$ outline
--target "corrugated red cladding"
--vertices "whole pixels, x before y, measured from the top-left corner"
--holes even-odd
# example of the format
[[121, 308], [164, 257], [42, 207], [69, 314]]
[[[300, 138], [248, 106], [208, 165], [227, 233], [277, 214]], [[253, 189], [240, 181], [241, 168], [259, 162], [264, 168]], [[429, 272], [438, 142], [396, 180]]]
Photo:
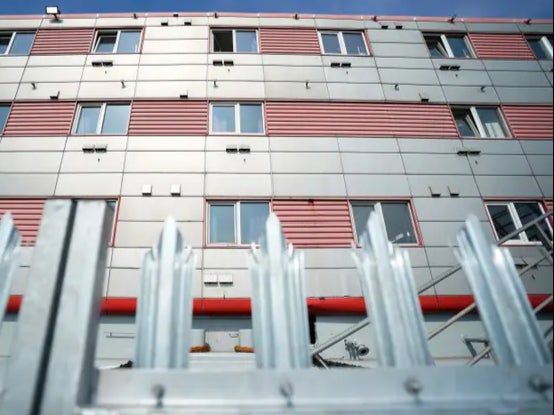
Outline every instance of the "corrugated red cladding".
[[510, 126], [514, 137], [521, 139], [553, 139], [553, 106], [503, 106], [503, 111]]
[[350, 102], [268, 102], [266, 106], [267, 126], [268, 134], [276, 136], [325, 136], [334, 135], [376, 137], [409, 137], [458, 138], [458, 132], [448, 105], [412, 104], [356, 103]]
[[133, 101], [130, 118], [129, 131], [129, 135], [206, 135], [208, 132], [208, 101], [202, 101], [186, 100], [188, 101], [177, 100], [155, 101]]
[[94, 36], [94, 29], [43, 29], [37, 31], [30, 55], [67, 54], [88, 54], [91, 48], [92, 40]]
[[11, 212], [16, 226], [22, 237], [22, 246], [31, 246], [35, 244], [36, 239], [44, 206], [45, 199], [0, 199], [0, 218], [7, 212]]
[[260, 28], [260, 48], [262, 53], [309, 54], [319, 54], [321, 53], [317, 31], [313, 29], [283, 28]]
[[349, 246], [354, 238], [348, 201], [344, 200], [272, 200], [272, 209], [280, 219], [286, 239], [297, 247], [328, 247]]
[[534, 53], [530, 48], [524, 36], [520, 34], [468, 34], [478, 57], [484, 59], [489, 58], [535, 59]]
[[75, 102], [46, 102], [14, 102], [11, 109], [4, 131], [4, 135], [19, 136], [49, 136], [68, 135], [70, 131], [76, 104]]

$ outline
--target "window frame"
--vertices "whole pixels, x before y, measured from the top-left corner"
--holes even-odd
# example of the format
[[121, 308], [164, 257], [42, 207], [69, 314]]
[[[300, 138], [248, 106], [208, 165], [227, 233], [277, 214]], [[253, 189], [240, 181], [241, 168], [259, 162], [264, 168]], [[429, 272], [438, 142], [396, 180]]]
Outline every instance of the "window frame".
[[[494, 140], [511, 139], [513, 138], [508, 124], [500, 106], [487, 106], [475, 105], [471, 106], [457, 105], [452, 105], [450, 109], [459, 137], [463, 139], [489, 139]], [[487, 135], [485, 126], [478, 112], [479, 109], [495, 109], [501, 126], [504, 132], [505, 137], [492, 137]], [[463, 136], [460, 132], [458, 128], [454, 111], [457, 110], [468, 110], [471, 116], [471, 120], [477, 129], [478, 136]]]
[[[494, 236], [498, 242], [501, 239], [498, 234], [488, 207], [491, 205], [502, 206], [507, 206], [511, 218], [516, 230], [524, 226], [522, 223], [516, 208], [514, 204], [521, 203], [533, 203], [539, 206], [542, 215], [547, 212], [543, 201], [531, 200], [485, 200], [485, 208], [488, 219], [493, 231]], [[530, 245], [532, 246], [541, 245], [541, 241], [530, 241], [525, 231], [519, 234], [517, 239], [511, 239], [503, 243], [502, 246], [509, 245]], [[550, 232], [551, 241], [553, 236], [553, 228], [551, 222], [546, 219], [544, 220]]]
[[[525, 38], [536, 60], [550, 60], [554, 59], [554, 45], [550, 42], [549, 35], [540, 34], [536, 35], [526, 35]], [[550, 57], [545, 58], [541, 58], [537, 57], [534, 50], [531, 46], [529, 41], [531, 39], [540, 41], [546, 53]]]
[[[364, 57], [368, 57], [372, 56], [370, 50], [368, 42], [366, 35], [364, 30], [359, 31], [355, 30], [318, 30], [318, 38], [320, 46], [320, 50], [322, 55], [333, 56], [343, 56]], [[361, 35], [366, 50], [364, 54], [349, 54], [347, 50], [345, 41], [344, 40], [344, 33], [351, 34], [357, 34]], [[322, 34], [336, 34], [339, 42], [340, 53], [329, 53], [325, 52]]]
[[[264, 136], [266, 133], [265, 107], [263, 102], [255, 101], [250, 102], [248, 101], [225, 101], [217, 102], [219, 101], [210, 102], [209, 125], [210, 135], [226, 135], [233, 136], [231, 135], [254, 136]], [[240, 114], [240, 105], [260, 105], [261, 109], [262, 120], [262, 132], [258, 133], [242, 133], [241, 131]], [[222, 106], [230, 107], [234, 107], [235, 127], [235, 132], [217, 132], [213, 130], [213, 120], [214, 122], [213, 111], [214, 105], [224, 107]]]
[[[72, 129], [72, 135], [81, 136], [121, 136], [128, 135], [131, 110], [131, 102], [115, 101], [109, 101], [105, 102], [84, 102], [78, 103], [78, 105]], [[121, 134], [105, 134], [101, 132], [105, 121], [106, 109], [109, 104], [114, 106], [121, 105], [127, 105], [129, 108], [129, 116], [128, 114], [125, 133]], [[100, 106], [100, 110], [97, 122], [95, 133], [78, 133], [77, 131], [83, 108], [92, 108]]]
[[[92, 54], [101, 55], [126, 54], [132, 55], [141, 53], [142, 42], [143, 36], [143, 32], [142, 28], [111, 29], [107, 28], [106, 29], [102, 28], [103, 29], [97, 29], [95, 33], [94, 40], [92, 44]], [[136, 52], [130, 52], [120, 53], [117, 51], [120, 41], [120, 37], [122, 32], [138, 32], [139, 34], [138, 47]], [[97, 52], [98, 43], [101, 35], [116, 32], [116, 40], [113, 48], [111, 52]]]
[[401, 203], [406, 205], [408, 209], [410, 217], [410, 221], [412, 226], [416, 242], [412, 243], [393, 243], [393, 245], [401, 247], [418, 247], [422, 246], [422, 237], [420, 233], [416, 215], [415, 212], [412, 201], [407, 199], [349, 199], [348, 202], [350, 215], [355, 243], [360, 247], [359, 235], [358, 237], [356, 226], [353, 209], [353, 206], [357, 205], [362, 206], [367, 206], [374, 205], [374, 211], [379, 214], [384, 224], [386, 230], [386, 225], [383, 213], [382, 206], [384, 204]]
[[[219, 54], [260, 54], [260, 41], [259, 30], [255, 28], [231, 28], [218, 27], [214, 28], [210, 28], [210, 53]], [[236, 35], [237, 31], [254, 32], [256, 36], [256, 46], [257, 50], [254, 52], [249, 52], [237, 51], [237, 42]], [[231, 31], [232, 33], [233, 51], [215, 51], [214, 38], [214, 32], [219, 32], [224, 32]]]
[[[469, 38], [467, 33], [449, 33], [435, 32], [437, 33], [429, 32], [422, 32], [423, 38], [428, 51], [429, 55], [432, 59], [476, 59], [477, 57], [474, 49]], [[466, 45], [469, 51], [471, 56], [466, 57], [462, 56], [455, 56], [451, 45], [448, 39], [449, 35], [451, 37], [461, 37]], [[447, 54], [446, 56], [433, 56], [431, 52], [427, 43], [428, 38], [436, 38], [440, 39], [440, 43], [445, 50]]]
[[[207, 207], [206, 211], [207, 217], [206, 223], [205, 242], [206, 240], [205, 246], [211, 248], [216, 247], [250, 247], [252, 243], [242, 243], [241, 224], [241, 203], [265, 203], [268, 207], [268, 213], [272, 214], [272, 205], [271, 200], [267, 199], [212, 199], [206, 201]], [[213, 205], [218, 206], [233, 206], [234, 214], [234, 219], [233, 223], [234, 227], [234, 242], [211, 242], [210, 239], [211, 208]], [[253, 243], [257, 246], [258, 246], [258, 243]]]
[[0, 30], [0, 35], [7, 34], [12, 34], [6, 50], [4, 53], [0, 54], [0, 56], [28, 56], [32, 48], [34, 41], [34, 37], [28, 50], [26, 54], [18, 53], [10, 53], [17, 34], [32, 34], [36, 37], [36, 31], [30, 30], [11, 30], [13, 31], [8, 30], [6, 31]]

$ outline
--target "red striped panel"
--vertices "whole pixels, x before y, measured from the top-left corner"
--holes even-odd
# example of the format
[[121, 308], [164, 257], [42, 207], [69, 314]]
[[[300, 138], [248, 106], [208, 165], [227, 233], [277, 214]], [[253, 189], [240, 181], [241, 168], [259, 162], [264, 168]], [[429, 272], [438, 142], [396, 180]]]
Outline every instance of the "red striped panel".
[[22, 237], [22, 246], [31, 246], [35, 244], [36, 239], [44, 206], [45, 199], [0, 199], [0, 217], [7, 212], [11, 212], [16, 226]]
[[524, 139], [553, 139], [553, 106], [503, 106], [502, 108], [513, 135], [515, 138]]
[[268, 53], [301, 54], [320, 54], [321, 52], [318, 35], [316, 29], [282, 28], [260, 28], [260, 37], [261, 53]]
[[68, 135], [70, 131], [76, 104], [75, 102], [69, 102], [65, 101], [61, 102], [51, 101], [40, 102], [14, 102], [4, 130], [4, 135], [9, 136], [53, 136]]
[[31, 55], [68, 54], [89, 54], [92, 42], [94, 35], [94, 29], [43, 29], [37, 31], [31, 51]]
[[344, 200], [317, 200], [313, 201], [303, 200], [273, 200], [272, 209], [280, 219], [286, 239], [296, 247], [330, 247], [349, 246], [354, 237], [348, 201]]
[[468, 34], [478, 57], [484, 59], [488, 58], [509, 59], [535, 59], [534, 53], [529, 46], [524, 36], [520, 34]]
[[444, 105], [412, 104], [355, 103], [341, 102], [267, 102], [266, 107], [267, 129], [269, 135], [284, 136], [339, 136], [388, 137], [419, 137], [442, 138], [458, 138], [458, 133], [448, 106]]
[[206, 135], [208, 128], [208, 101], [198, 101], [168, 100], [166, 101], [134, 101], [132, 105], [129, 129], [129, 135]]

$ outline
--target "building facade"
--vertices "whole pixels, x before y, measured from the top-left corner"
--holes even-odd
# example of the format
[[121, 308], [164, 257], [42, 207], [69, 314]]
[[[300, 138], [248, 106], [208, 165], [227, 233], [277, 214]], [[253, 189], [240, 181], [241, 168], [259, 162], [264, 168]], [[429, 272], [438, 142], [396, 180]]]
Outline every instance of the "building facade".
[[[350, 253], [371, 211], [381, 214], [392, 242], [408, 249], [417, 285], [423, 285], [457, 264], [453, 249], [456, 232], [470, 213], [477, 216], [493, 241], [501, 238], [552, 208], [553, 29], [551, 20], [431, 18], [408, 17], [191, 13], [110, 15], [0, 16], [0, 214], [11, 210], [23, 235], [22, 261], [0, 338], [0, 355], [8, 356], [44, 201], [49, 198], [99, 198], [111, 201], [116, 211], [104, 288], [105, 301], [96, 357], [103, 363], [132, 359], [135, 306], [143, 254], [156, 242], [165, 217], [172, 215], [197, 256], [195, 283], [195, 326], [206, 330], [206, 340], [215, 352], [231, 352], [239, 342], [239, 330], [251, 328], [247, 260], [249, 245], [259, 238], [263, 222], [270, 211], [277, 213], [287, 239], [305, 252], [312, 340], [318, 343], [366, 316], [359, 281]], [[421, 295], [430, 330], [472, 302], [464, 274], [459, 272]], [[483, 338], [483, 331], [477, 316], [470, 316], [430, 343], [437, 362], [466, 360], [480, 346], [459, 338]], [[532, 303], [537, 305], [553, 292], [552, 267], [545, 261], [522, 276]], [[542, 253], [536, 232], [524, 232], [508, 242], [517, 266], [524, 267]], [[323, 353], [328, 359], [348, 357], [343, 343]], [[371, 345], [371, 328], [354, 335], [356, 342]], [[547, 219], [540, 224], [551, 240], [552, 223]], [[546, 328], [551, 324], [551, 315], [539, 316]]]

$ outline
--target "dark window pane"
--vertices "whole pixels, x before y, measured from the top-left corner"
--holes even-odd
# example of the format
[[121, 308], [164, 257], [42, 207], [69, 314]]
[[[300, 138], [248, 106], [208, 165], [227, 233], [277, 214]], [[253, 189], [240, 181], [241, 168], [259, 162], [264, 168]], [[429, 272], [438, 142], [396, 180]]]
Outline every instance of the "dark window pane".
[[262, 104], [240, 104], [240, 123], [241, 133], [263, 133], [264, 129], [263, 127]]
[[12, 44], [11, 48], [9, 52], [11, 54], [28, 54], [30, 50], [34, 37], [34, 33], [16, 33], [15, 38]]
[[233, 52], [233, 32], [229, 30], [230, 31], [216, 31], [212, 32], [213, 40], [213, 48], [214, 52]]
[[8, 34], [0, 34], [0, 54], [5, 54], [7, 51], [9, 44], [11, 40], [12, 34], [10, 33]]
[[117, 53], [137, 53], [139, 49], [140, 35], [140, 31], [123, 31], [120, 35], [118, 44]]
[[[488, 205], [487, 208], [491, 217], [492, 222], [496, 232], [498, 238], [501, 239], [515, 231], [515, 226], [513, 220], [509, 211], [508, 206], [504, 205]], [[519, 239], [517, 236], [515, 239]]]
[[212, 131], [214, 132], [231, 133], [236, 131], [235, 120], [235, 106], [218, 106], [214, 105], [212, 109]]
[[8, 106], [0, 106], [0, 134], [2, 133], [6, 122], [10, 107]]
[[255, 31], [236, 31], [236, 52], [256, 53], [258, 50], [257, 39], [257, 35]]
[[473, 57], [467, 43], [464, 37], [455, 37], [449, 36], [447, 38], [450, 46], [455, 57]]
[[463, 137], [475, 137], [479, 136], [479, 133], [473, 119], [470, 110], [453, 110], [453, 113], [459, 133]]
[[535, 55], [536, 59], [548, 59], [549, 57], [545, 48], [540, 38], [529, 38], [528, 42]]
[[234, 205], [210, 205], [210, 222], [209, 243], [235, 243], [235, 228], [234, 209]]
[[347, 54], [352, 55], [367, 55], [367, 50], [363, 39], [363, 35], [360, 33], [344, 33], [343, 36]]
[[408, 203], [382, 203], [382, 210], [388, 237], [391, 242], [396, 243], [417, 243], [417, 239], [414, 231], [409, 208]]
[[[522, 224], [525, 225], [543, 214], [543, 212], [538, 203], [514, 203], [515, 207]], [[525, 231], [527, 236], [530, 241], [540, 241], [540, 233], [537, 228], [534, 226], [529, 229]], [[551, 237], [551, 233], [546, 221], [542, 221], [539, 225], [544, 232], [547, 236]]]
[[116, 33], [107, 33], [103, 34], [99, 34], [96, 45], [95, 52], [100, 53], [113, 53], [117, 37]]
[[341, 53], [340, 46], [337, 34], [322, 33], [321, 38], [323, 43], [324, 53], [329, 54], [339, 54]]
[[78, 124], [76, 131], [77, 134], [94, 134], [96, 133], [101, 107], [97, 106], [93, 107], [82, 107], [80, 113]]
[[128, 103], [123, 105], [107, 105], [105, 113], [104, 120], [101, 133], [104, 134], [124, 135], [127, 133], [127, 129], [129, 116], [129, 107]]
[[365, 204], [353, 204], [352, 209], [354, 221], [355, 228], [358, 241], [362, 240], [361, 239], [362, 235], [366, 233], [367, 222], [371, 213], [375, 210], [374, 205]]
[[448, 55], [439, 37], [429, 37], [427, 38], [426, 39], [426, 43], [430, 53], [432, 57], [447, 57]]
[[240, 205], [241, 239], [241, 244], [249, 244], [253, 242], [258, 243], [264, 228], [265, 222], [269, 214], [269, 204], [265, 202], [241, 202]]

